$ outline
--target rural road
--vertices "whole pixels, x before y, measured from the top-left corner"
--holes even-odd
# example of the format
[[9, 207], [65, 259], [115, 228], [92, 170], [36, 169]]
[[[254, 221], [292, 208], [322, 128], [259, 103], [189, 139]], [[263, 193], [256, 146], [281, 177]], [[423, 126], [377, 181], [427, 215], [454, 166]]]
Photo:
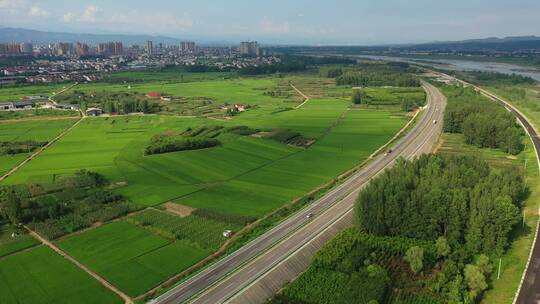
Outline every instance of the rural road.
[[304, 101], [296, 107], [296, 109], [300, 108], [307, 103], [310, 99], [310, 98], [301, 91], [295, 86], [291, 83], [290, 82], [290, 86], [300, 95], [304, 98]]
[[[370, 163], [343, 183], [318, 200], [243, 247], [217, 262], [153, 300], [149, 303], [181, 303], [185, 302], [202, 303], [221, 303], [233, 300], [243, 302], [239, 298], [252, 287], [269, 275], [289, 258], [302, 251], [307, 243], [317, 239], [320, 235], [351, 216], [355, 199], [359, 191], [374, 177], [394, 164], [395, 160], [400, 157], [411, 159], [421, 154], [431, 152], [441, 133], [443, 113], [446, 103], [445, 97], [432, 85], [425, 83], [424, 87], [428, 95], [428, 107], [424, 114], [416, 125], [392, 147], [392, 153], [375, 157]], [[249, 302], [263, 302], [274, 290], [267, 289], [266, 293], [257, 293], [255, 298], [251, 298]], [[314, 215], [312, 219], [307, 218], [308, 213]]]

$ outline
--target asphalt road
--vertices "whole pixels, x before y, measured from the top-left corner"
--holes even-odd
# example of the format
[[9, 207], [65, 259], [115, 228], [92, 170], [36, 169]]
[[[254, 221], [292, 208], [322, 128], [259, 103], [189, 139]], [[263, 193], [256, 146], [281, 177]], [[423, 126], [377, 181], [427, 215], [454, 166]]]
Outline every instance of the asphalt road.
[[[276, 265], [301, 248], [304, 243], [317, 236], [320, 232], [339, 221], [352, 210], [354, 201], [360, 189], [366, 185], [368, 181], [392, 165], [398, 157], [404, 157], [409, 159], [431, 151], [441, 132], [443, 112], [447, 100], [433, 85], [423, 84], [428, 94], [428, 106], [424, 114], [413, 128], [392, 147], [393, 152], [387, 155], [380, 155], [374, 159], [360, 171], [318, 200], [256, 239], [155, 299], [149, 303], [181, 303], [185, 302], [202, 303], [223, 303], [240, 293], [253, 282], [273, 269]], [[310, 219], [306, 218], [309, 213], [315, 215]]]

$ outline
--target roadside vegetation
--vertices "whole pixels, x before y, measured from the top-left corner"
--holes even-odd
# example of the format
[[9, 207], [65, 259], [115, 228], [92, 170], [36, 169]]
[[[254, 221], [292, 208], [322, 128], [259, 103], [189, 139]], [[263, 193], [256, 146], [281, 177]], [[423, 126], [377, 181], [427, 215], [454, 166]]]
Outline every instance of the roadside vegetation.
[[463, 133], [466, 143], [474, 145], [480, 148], [498, 148], [510, 154], [519, 154], [523, 149], [522, 137], [524, 132], [518, 124], [513, 114], [507, 111], [502, 107], [495, 107], [492, 102], [473, 90], [460, 87], [445, 87], [443, 90], [446, 96], [452, 100], [445, 112], [444, 123], [444, 131], [451, 133]]
[[[525, 140], [522, 132], [516, 133], [521, 149], [514, 151], [515, 156], [497, 146], [491, 147], [470, 144], [464, 131], [457, 133], [445, 133], [438, 148], [439, 154], [423, 156], [413, 161], [400, 161], [392, 168], [374, 180], [360, 193], [355, 209], [355, 227], [342, 233], [318, 252], [308, 270], [273, 299], [270, 303], [372, 303], [458, 303], [475, 303], [490, 298], [486, 303], [505, 303], [511, 300], [523, 269], [512, 265], [516, 258], [525, 264], [530, 244], [521, 248], [518, 244], [530, 243], [533, 232], [522, 226], [523, 214], [528, 214], [527, 227], [535, 227], [537, 216], [534, 210], [538, 175], [532, 147], [522, 144]], [[482, 114], [489, 105], [506, 113], [505, 109], [466, 89], [444, 86], [443, 91], [448, 97], [448, 113], [458, 113], [471, 105], [476, 110], [467, 112]], [[492, 136], [496, 137], [517, 127], [514, 119], [509, 119], [506, 128], [492, 128]], [[522, 165], [525, 158], [531, 158], [532, 165], [524, 173]], [[453, 119], [445, 119], [445, 130], [454, 123]], [[496, 279], [501, 258], [501, 280]], [[497, 300], [499, 296], [507, 300]]]

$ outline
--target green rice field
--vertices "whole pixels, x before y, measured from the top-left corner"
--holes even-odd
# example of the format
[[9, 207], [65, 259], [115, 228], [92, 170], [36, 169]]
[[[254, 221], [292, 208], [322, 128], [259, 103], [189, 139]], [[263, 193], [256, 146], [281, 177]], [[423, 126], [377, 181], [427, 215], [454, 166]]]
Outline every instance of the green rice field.
[[[0, 142], [18, 141], [33, 140], [38, 142], [51, 140], [64, 130], [70, 127], [76, 120], [69, 119], [65, 120], [37, 121], [25, 121], [0, 123]], [[28, 157], [28, 153], [20, 153], [22, 154], [8, 155], [0, 155], [0, 175], [8, 171], [27, 157]]]
[[179, 241], [175, 242], [155, 235], [127, 222], [115, 222], [81, 234], [66, 238], [58, 242], [61, 248], [98, 273], [110, 282], [131, 296], [137, 296], [157, 285], [171, 276], [182, 271], [207, 256], [209, 252], [185, 242]]
[[82, 270], [47, 247], [40, 246], [30, 250], [0, 258], [0, 300], [2, 304], [61, 303], [122, 303], [121, 299], [92, 278]]
[[[130, 90], [145, 93], [155, 91], [181, 98], [205, 98], [217, 104], [242, 104], [251, 106], [248, 110], [229, 117], [213, 118], [167, 115], [132, 115], [101, 117], [86, 117], [63, 137], [3, 181], [0, 185], [13, 185], [31, 183], [50, 183], [83, 169], [103, 174], [111, 185], [111, 190], [148, 209], [86, 231], [66, 236], [56, 241], [59, 247], [131, 297], [137, 297], [202, 260], [220, 248], [227, 240], [221, 235], [224, 230], [240, 231], [247, 224], [325, 184], [366, 160], [370, 154], [393, 137], [408, 121], [407, 116], [395, 107], [351, 107], [349, 88], [337, 87], [326, 79], [322, 90], [318, 88], [319, 82], [313, 75], [303, 77], [297, 75], [288, 79], [273, 77], [238, 78], [234, 75], [214, 74], [205, 79], [193, 74], [179, 82], [177, 74], [171, 73], [159, 76], [142, 73], [146, 81], [128, 81], [131, 74], [117, 74], [107, 83], [80, 84], [73, 89], [88, 92], [123, 92]], [[176, 134], [202, 127], [216, 129], [215, 137], [221, 144], [211, 148], [145, 155], [145, 150], [154, 136], [172, 132]], [[76, 121], [61, 120], [0, 123], [0, 141], [12, 141], [28, 139], [47, 141]], [[25, 249], [37, 244], [21, 239], [20, 245], [0, 245], [0, 265], [19, 256], [24, 257], [38, 251], [45, 256], [49, 249], [40, 247]], [[311, 143], [304, 146], [289, 144], [263, 136], [275, 130], [283, 130], [300, 135]], [[0, 156], [0, 173], [5, 172], [29, 155]], [[287, 83], [291, 79], [313, 98], [300, 108], [294, 108], [302, 101]], [[106, 292], [95, 291], [94, 297], [86, 296], [86, 300], [102, 304], [120, 300]], [[394, 103], [398, 98], [392, 94], [419, 94], [418, 89], [405, 92], [386, 89], [380, 97]], [[257, 131], [253, 134], [245, 135], [226, 131], [235, 126], [246, 126]], [[181, 208], [187, 214], [176, 214], [171, 205]], [[60, 298], [64, 290], [53, 290], [54, 298]], [[66, 301], [81, 302], [67, 294]], [[14, 302], [20, 299], [8, 288]], [[21, 95], [32, 91], [29, 86]]]

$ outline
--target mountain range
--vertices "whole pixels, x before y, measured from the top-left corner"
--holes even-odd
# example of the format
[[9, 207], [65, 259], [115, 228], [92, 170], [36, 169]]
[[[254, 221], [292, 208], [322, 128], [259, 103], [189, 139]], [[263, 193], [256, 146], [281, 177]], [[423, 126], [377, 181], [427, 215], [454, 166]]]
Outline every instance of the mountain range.
[[[184, 40], [193, 40], [200, 44], [213, 45], [227, 45], [239, 43], [236, 41], [228, 41], [224, 39], [220, 41], [212, 41], [202, 37], [192, 36], [184, 37], [184, 39], [165, 36], [145, 35], [107, 34], [72, 33], [60, 32], [50, 32], [20, 28], [0, 28], [0, 42], [32, 42], [36, 44], [45, 44], [59, 42], [76, 42], [78, 41], [90, 44], [112, 41], [120, 41], [127, 45], [144, 45], [150, 39], [154, 44], [161, 43], [168, 45], [177, 44]], [[405, 49], [409, 48], [418, 50], [427, 49], [477, 50], [488, 49], [502, 50], [533, 49], [540, 49], [540, 37], [534, 36], [516, 36], [516, 37], [473, 39], [458, 41], [440, 41], [428, 43], [403, 45], [395, 45], [396, 48]]]

